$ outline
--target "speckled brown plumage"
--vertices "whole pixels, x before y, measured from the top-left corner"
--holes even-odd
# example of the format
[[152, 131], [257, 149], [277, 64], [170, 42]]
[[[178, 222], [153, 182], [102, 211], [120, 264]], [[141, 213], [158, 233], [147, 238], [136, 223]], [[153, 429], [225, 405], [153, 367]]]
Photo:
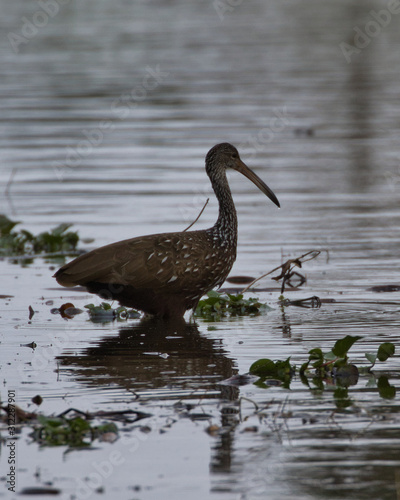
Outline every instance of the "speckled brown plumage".
[[219, 217], [214, 226], [206, 230], [156, 234], [125, 240], [99, 248], [81, 256], [59, 269], [54, 276], [59, 284], [68, 287], [83, 285], [91, 292], [99, 295], [104, 298], [118, 300], [122, 305], [135, 308], [160, 317], [182, 317], [186, 310], [195, 308], [202, 295], [214, 288], [222, 285], [229, 273], [236, 258], [237, 234], [237, 218], [235, 208], [226, 176], [226, 168], [232, 168], [239, 171], [251, 180], [279, 207], [279, 202], [272, 191], [242, 162], [236, 149], [228, 143], [215, 145], [208, 153], [206, 159], [206, 170], [219, 203]]

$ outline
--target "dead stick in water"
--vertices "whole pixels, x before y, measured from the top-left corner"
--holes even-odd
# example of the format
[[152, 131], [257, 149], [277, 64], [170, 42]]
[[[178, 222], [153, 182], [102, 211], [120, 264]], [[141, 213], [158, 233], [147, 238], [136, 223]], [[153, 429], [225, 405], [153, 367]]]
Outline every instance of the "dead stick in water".
[[[295, 259], [290, 259], [283, 264], [266, 273], [252, 281], [252, 282], [240, 292], [243, 294], [251, 288], [255, 283], [278, 270], [278, 269], [282, 269], [281, 274], [273, 279], [277, 281], [283, 278], [283, 287], [286, 280], [289, 278], [294, 267], [302, 268], [302, 263], [306, 262], [315, 258], [321, 253], [319, 250], [313, 250], [306, 253]], [[311, 254], [310, 258], [304, 259], [306, 257]]]

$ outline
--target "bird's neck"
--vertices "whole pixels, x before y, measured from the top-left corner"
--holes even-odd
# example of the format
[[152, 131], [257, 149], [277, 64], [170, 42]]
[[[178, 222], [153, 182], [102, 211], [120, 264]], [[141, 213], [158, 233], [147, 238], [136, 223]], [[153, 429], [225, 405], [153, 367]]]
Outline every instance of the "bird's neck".
[[237, 240], [237, 215], [231, 192], [225, 175], [224, 177], [217, 182], [212, 182], [212, 186], [219, 203], [219, 215], [217, 220], [212, 229], [215, 237], [219, 239], [221, 245], [227, 245], [236, 248]]

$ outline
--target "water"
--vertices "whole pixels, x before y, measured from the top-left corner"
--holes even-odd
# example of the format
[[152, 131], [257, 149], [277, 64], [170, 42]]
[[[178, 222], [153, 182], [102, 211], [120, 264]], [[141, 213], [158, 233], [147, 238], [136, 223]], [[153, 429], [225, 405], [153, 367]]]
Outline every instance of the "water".
[[[213, 2], [69, 2], [13, 51], [7, 34], [23, 35], [25, 20], [40, 22], [39, 5], [18, 0], [2, 7], [0, 99], [1, 103], [0, 210], [35, 234], [63, 222], [72, 222], [82, 238], [95, 238], [81, 247], [88, 248], [148, 233], [182, 230], [196, 217], [208, 196], [210, 201], [196, 228], [206, 228], [214, 223], [218, 208], [203, 168], [205, 154], [216, 142], [229, 141], [239, 147], [243, 160], [261, 176], [276, 193], [283, 207], [279, 211], [250, 183], [234, 172], [229, 177], [239, 217], [238, 258], [231, 274], [256, 276], [311, 249], [324, 250], [318, 259], [305, 264], [306, 286], [285, 295], [291, 298], [317, 297], [336, 300], [315, 310], [276, 306], [279, 291], [257, 293], [275, 309], [267, 315], [209, 323], [200, 319], [179, 331], [152, 324], [92, 324], [84, 313], [68, 321], [49, 312], [69, 300], [79, 307], [99, 299], [55, 285], [52, 264], [38, 258], [26, 268], [1, 260], [1, 294], [13, 296], [0, 300], [2, 400], [14, 389], [19, 406], [48, 415], [60, 413], [71, 407], [89, 411], [133, 409], [153, 415], [133, 425], [120, 425], [120, 437], [114, 444], [96, 442], [92, 452], [38, 447], [25, 427], [18, 438], [18, 490], [51, 482], [63, 498], [158, 498], [163, 493], [172, 498], [249, 499], [398, 498], [400, 462], [398, 458], [399, 410], [397, 399], [382, 399], [366, 375], [348, 391], [353, 404], [344, 411], [337, 412], [333, 387], [320, 394], [294, 379], [289, 390], [278, 387], [263, 389], [250, 383], [238, 388], [219, 384], [236, 373], [245, 373], [259, 357], [305, 362], [310, 348], [329, 350], [337, 339], [349, 334], [364, 336], [351, 350], [351, 359], [359, 365], [367, 364], [363, 353], [375, 351], [381, 342], [399, 343], [399, 293], [375, 293], [369, 287], [398, 283], [399, 229], [400, 218], [398, 185], [400, 178], [398, 145], [399, 17], [392, 13], [390, 22], [347, 62], [339, 44], [354, 44], [355, 26], [364, 31], [374, 12], [389, 8], [381, 2], [252, 2], [217, 11]], [[377, 367], [378, 374], [389, 373], [391, 385], [399, 386], [397, 357]], [[7, 448], [1, 448], [1, 476], [7, 473]], [[45, 401], [38, 409], [30, 400], [39, 393]], [[214, 435], [205, 431], [211, 424], [220, 428]], [[28, 305], [37, 312], [29, 322]], [[267, 279], [260, 286], [277, 286]], [[251, 400], [264, 410], [260, 416]], [[3, 488], [3, 498], [14, 497]], [[22, 347], [34, 341], [38, 348]]]

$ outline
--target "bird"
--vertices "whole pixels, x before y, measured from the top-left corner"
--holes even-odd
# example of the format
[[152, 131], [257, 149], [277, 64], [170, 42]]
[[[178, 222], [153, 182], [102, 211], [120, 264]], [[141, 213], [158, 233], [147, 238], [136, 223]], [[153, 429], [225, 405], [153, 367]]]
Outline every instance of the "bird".
[[232, 169], [241, 173], [251, 181], [279, 208], [280, 204], [274, 192], [241, 160], [238, 150], [229, 143], [220, 143], [210, 149], [205, 158], [205, 169], [219, 204], [219, 211], [217, 221], [211, 228], [203, 230], [161, 233], [131, 238], [95, 249], [76, 258], [59, 269], [53, 276], [59, 284], [65, 287], [84, 286], [88, 292], [96, 294], [105, 299], [116, 300], [123, 306], [139, 310], [149, 315], [165, 319], [174, 318], [182, 318], [187, 310], [195, 310], [201, 297], [214, 288], [219, 288], [225, 281], [236, 259], [237, 247], [237, 215], [227, 177], [227, 169]]

